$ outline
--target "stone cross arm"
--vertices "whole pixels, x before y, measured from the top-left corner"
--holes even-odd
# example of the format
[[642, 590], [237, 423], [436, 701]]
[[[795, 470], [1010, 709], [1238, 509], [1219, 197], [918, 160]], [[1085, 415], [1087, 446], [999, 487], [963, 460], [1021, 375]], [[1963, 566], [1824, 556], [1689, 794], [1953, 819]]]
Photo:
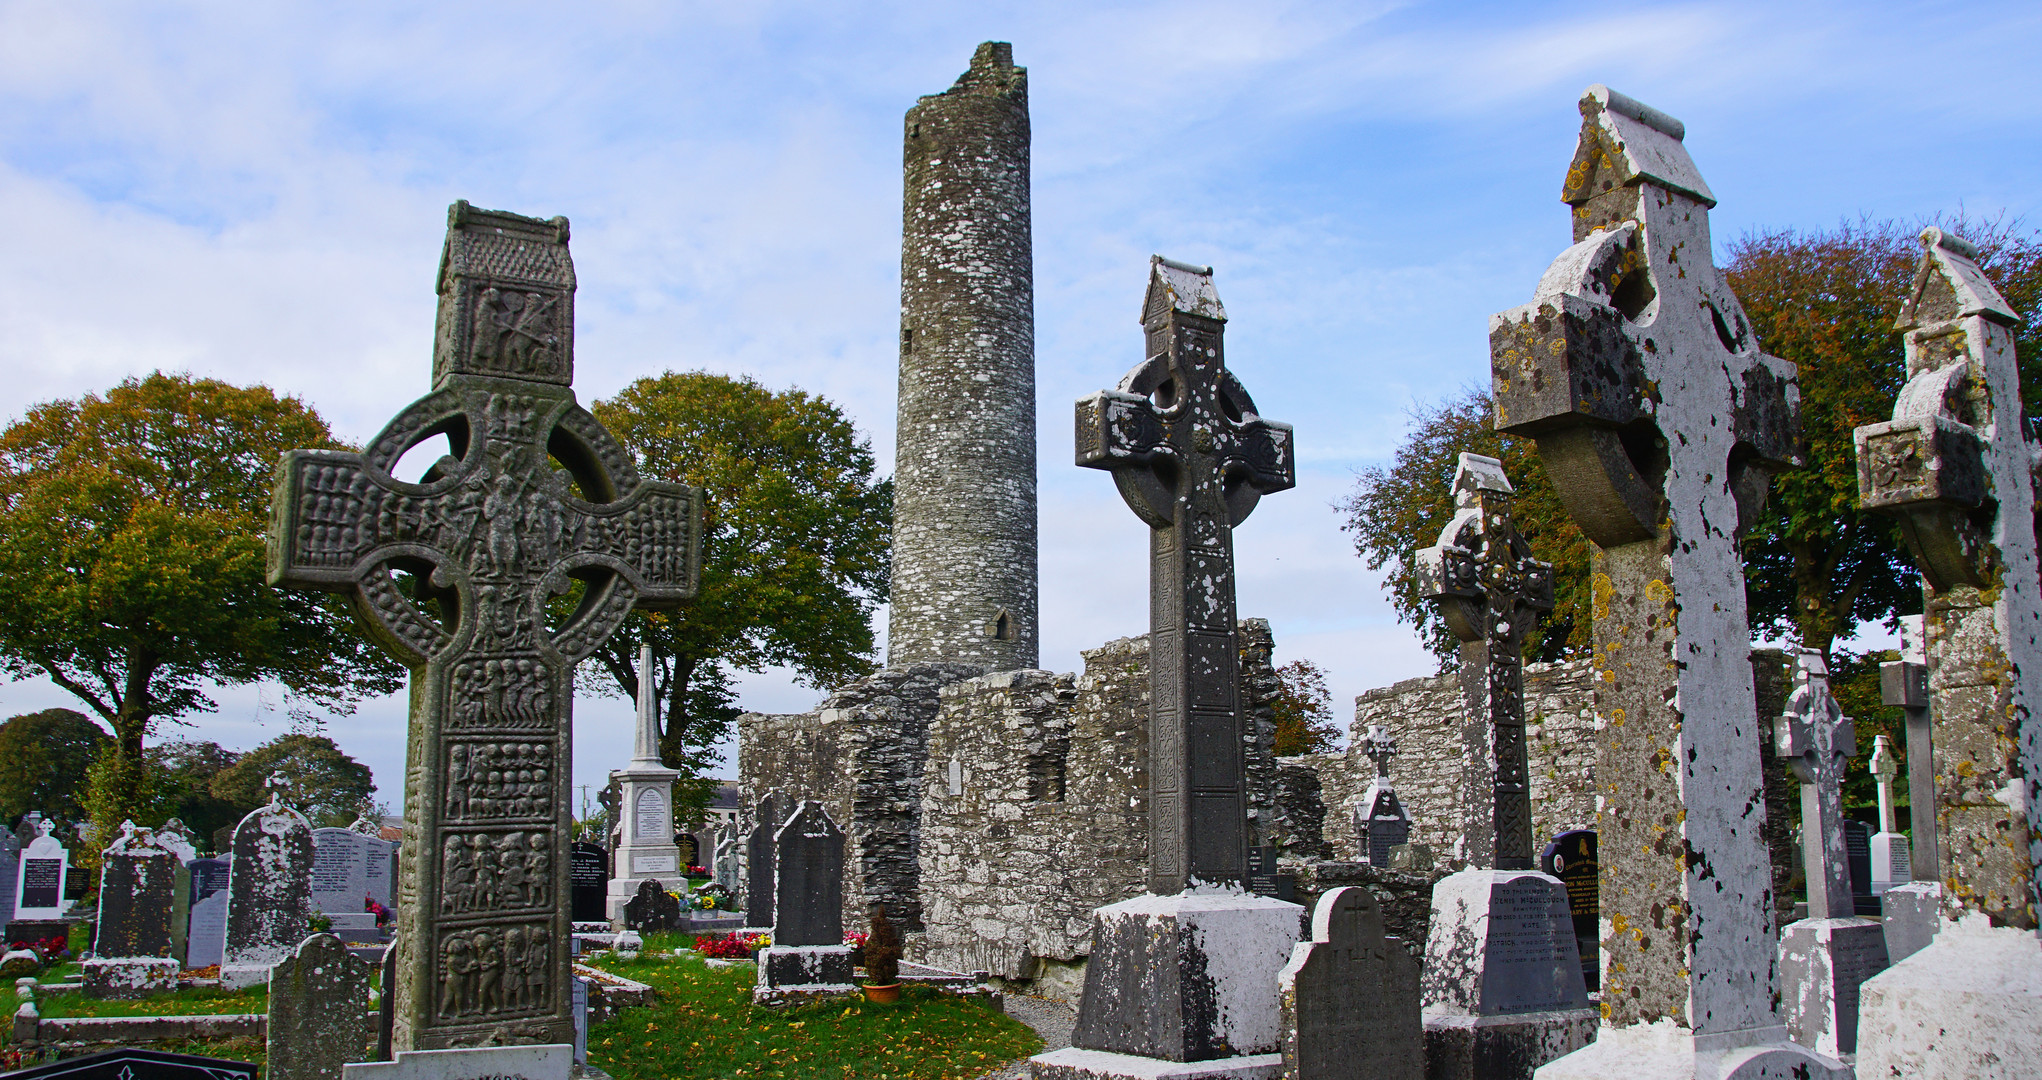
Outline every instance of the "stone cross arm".
[[[1078, 401], [1076, 408], [1077, 465], [1111, 472], [1131, 508], [1151, 526], [1166, 526], [1174, 520], [1173, 473], [1180, 455], [1172, 431], [1184, 419], [1168, 398], [1172, 389], [1168, 361], [1158, 356], [1133, 369], [1115, 390], [1100, 391]], [[1292, 425], [1255, 416], [1253, 402], [1232, 372], [1222, 370], [1217, 388], [1223, 416], [1219, 423], [1191, 425], [1192, 448], [1215, 455], [1231, 523], [1238, 526], [1250, 514], [1260, 496], [1296, 486]]]
[[[403, 661], [415, 667], [452, 645], [471, 615], [538, 624], [545, 597], [564, 593], [576, 577], [589, 585], [576, 615], [551, 636], [551, 645], [570, 659], [588, 655], [632, 608], [671, 606], [693, 596], [699, 571], [700, 493], [682, 485], [639, 479], [630, 458], [564, 388], [471, 379], [441, 388], [404, 411], [361, 454], [302, 450], [283, 455], [274, 492], [268, 573], [270, 583], [350, 593], [366, 629]], [[447, 433], [457, 456], [442, 457], [417, 484], [394, 479], [390, 469], [411, 445]], [[391, 577], [392, 568], [416, 574], [417, 596], [405, 596]], [[429, 596], [442, 602], [437, 619], [418, 604]], [[463, 614], [448, 621], [448, 607]]]

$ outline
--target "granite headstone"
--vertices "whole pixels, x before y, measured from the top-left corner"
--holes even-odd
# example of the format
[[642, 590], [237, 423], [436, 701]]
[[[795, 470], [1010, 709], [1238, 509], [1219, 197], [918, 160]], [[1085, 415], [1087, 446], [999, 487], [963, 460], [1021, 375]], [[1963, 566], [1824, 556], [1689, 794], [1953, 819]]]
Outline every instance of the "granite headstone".
[[367, 1057], [372, 1030], [367, 1014], [370, 980], [369, 965], [351, 954], [345, 944], [332, 934], [320, 933], [306, 937], [296, 950], [275, 964], [268, 984], [265, 1077], [269, 1080], [340, 1080], [343, 1064]]
[[1541, 871], [1564, 882], [1580, 955], [1584, 981], [1589, 992], [1598, 992], [1600, 983], [1599, 948], [1599, 866], [1596, 855], [1596, 832], [1592, 830], [1574, 830], [1558, 834], [1541, 853]]
[[806, 799], [776, 834], [776, 860], [775, 905], [772, 940], [776, 946], [838, 945], [842, 943], [842, 887], [844, 868], [844, 835], [820, 802]]
[[605, 919], [605, 897], [608, 879], [608, 854], [600, 845], [580, 840], [571, 846], [569, 875], [571, 896], [572, 922], [593, 922]]
[[781, 800], [777, 792], [768, 792], [757, 804], [755, 823], [745, 836], [746, 888], [746, 921], [750, 927], [771, 927], [774, 918], [775, 852], [775, 835], [784, 822]]
[[312, 911], [311, 892], [315, 855], [312, 826], [303, 815], [281, 803], [281, 788], [273, 787], [270, 802], [245, 816], [234, 829], [227, 896], [226, 927], [221, 983], [230, 989], [260, 984], [266, 980], [271, 966], [292, 951], [306, 936]]
[[230, 878], [230, 860], [222, 858], [199, 858], [189, 864], [189, 915], [186, 962], [188, 968], [196, 969], [221, 964], [224, 956], [228, 883]]
[[103, 853], [94, 957], [83, 962], [84, 992], [95, 997], [132, 998], [171, 988], [182, 965], [188, 883], [186, 868], [176, 853], [157, 844], [154, 834], [127, 821], [121, 825], [121, 835]]
[[14, 885], [16, 899], [12, 918], [16, 921], [46, 921], [60, 919], [70, 904], [65, 898], [69, 868], [69, 853], [54, 834], [54, 822], [39, 819], [35, 824], [36, 835], [22, 850]]
[[641, 931], [658, 931], [679, 929], [682, 917], [679, 900], [667, 892], [663, 883], [655, 879], [644, 879], [639, 882], [638, 892], [624, 905], [623, 916], [626, 929]]

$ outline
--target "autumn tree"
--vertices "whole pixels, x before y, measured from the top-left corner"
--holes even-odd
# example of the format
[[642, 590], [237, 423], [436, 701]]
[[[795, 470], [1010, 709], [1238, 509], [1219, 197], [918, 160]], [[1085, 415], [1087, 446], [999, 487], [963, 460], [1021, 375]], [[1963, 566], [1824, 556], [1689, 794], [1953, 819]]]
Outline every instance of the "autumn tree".
[[83, 703], [114, 732], [110, 750], [92, 769], [91, 817], [106, 837], [122, 818], [145, 813], [152, 804], [143, 744], [159, 725], [215, 709], [207, 687], [274, 680], [293, 696], [345, 714], [361, 696], [389, 693], [401, 685], [401, 671], [369, 646], [341, 605], [321, 595], [270, 589], [263, 578], [271, 480], [281, 451], [303, 447], [344, 449], [310, 406], [261, 386], [244, 388], [209, 379], [158, 373], [124, 382], [107, 393], [39, 404], [0, 434], [0, 665], [14, 678], [45, 676]]
[[661, 749], [665, 764], [697, 777], [687, 805], [676, 805], [676, 821], [699, 809], [712, 787], [698, 774], [709, 765], [711, 747], [729, 731], [737, 715], [732, 673], [785, 665], [811, 686], [829, 687], [871, 671], [874, 645], [870, 616], [887, 595], [892, 481], [875, 479], [872, 448], [834, 403], [796, 389], [773, 391], [752, 380], [700, 372], [669, 373], [636, 381], [591, 411], [636, 457], [645, 476], [700, 486], [704, 493], [701, 585], [695, 600], [674, 611], [636, 614], [593, 658], [616, 691], [637, 694], [636, 654], [641, 641], [653, 644], [655, 691], [664, 715]]
[[328, 737], [301, 731], [284, 734], [240, 755], [231, 766], [219, 772], [210, 783], [211, 794], [246, 813], [268, 801], [268, 783], [274, 778], [281, 786], [283, 802], [309, 817], [315, 826], [346, 826], [368, 809], [375, 787], [371, 770], [345, 753]]
[[13, 717], [0, 726], [0, 828], [12, 829], [21, 815], [36, 811], [51, 819], [74, 821], [84, 816], [80, 795], [85, 774], [109, 740], [104, 731], [82, 714], [69, 709], [55, 708]]
[[1274, 723], [1274, 752], [1278, 757], [1331, 752], [1336, 749], [1340, 732], [1334, 720], [1324, 670], [1308, 659], [1299, 658], [1274, 669], [1280, 686], [1271, 703]]
[[1373, 570], [1389, 568], [1383, 583], [1401, 620], [1415, 625], [1444, 672], [1459, 666], [1460, 643], [1432, 603], [1419, 595], [1415, 557], [1419, 550], [1434, 545], [1456, 511], [1452, 489], [1461, 451], [1498, 458], [1516, 491], [1513, 506], [1515, 524], [1536, 557], [1555, 566], [1555, 605], [1525, 638], [1527, 659], [1554, 660], [1587, 654], [1591, 633], [1588, 542], [1559, 501], [1531, 440], [1495, 432], [1493, 399], [1487, 390], [1471, 388], [1445, 402], [1413, 410], [1413, 432], [1387, 466], [1370, 466], [1359, 473], [1354, 489], [1338, 506], [1358, 552]]

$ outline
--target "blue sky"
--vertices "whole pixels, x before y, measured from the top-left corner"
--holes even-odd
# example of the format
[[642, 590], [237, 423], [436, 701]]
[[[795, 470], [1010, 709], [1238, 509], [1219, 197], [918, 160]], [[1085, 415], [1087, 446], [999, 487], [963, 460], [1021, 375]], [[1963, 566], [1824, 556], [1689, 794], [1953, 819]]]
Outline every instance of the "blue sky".
[[[1486, 316], [1522, 302], [1569, 235], [1558, 193], [1586, 84], [1604, 82], [1685, 120], [1691, 152], [1722, 203], [1712, 218], [1718, 251], [1745, 231], [1956, 211], [2038, 218], [2041, 9], [2029, 4], [1638, 3], [1607, 11], [1570, 4], [1331, 3], [128, 5], [0, 1], [0, 416], [161, 367], [298, 393], [357, 441], [427, 388], [436, 258], [450, 201], [572, 219], [578, 279], [577, 389], [586, 402], [658, 370], [703, 368], [821, 392], [846, 407], [891, 467], [897, 323], [900, 117], [918, 96], [947, 88], [982, 39], [1008, 40], [1031, 76], [1045, 667], [1076, 669], [1079, 649], [1146, 629], [1143, 530], [1103, 476], [1069, 466], [1071, 402], [1118, 379], [1139, 357], [1138, 307], [1149, 253], [1213, 265], [1230, 317], [1228, 358], [1266, 415], [1297, 426], [1299, 487], [1266, 500], [1238, 533], [1241, 611], [1273, 620], [1281, 660], [1307, 655], [1330, 670], [1339, 713], [1358, 691], [1432, 669], [1349, 544], [1330, 505], [1399, 443], [1411, 408], [1487, 380]], [[401, 773], [403, 702], [392, 697], [328, 729], [375, 770], [394, 805]], [[585, 696], [577, 708], [576, 782], [596, 783], [628, 754], [629, 703]], [[190, 733], [244, 749], [285, 729], [274, 689], [238, 688]], [[771, 712], [807, 707], [816, 695], [771, 672], [746, 681], [746, 705]], [[0, 715], [67, 702], [51, 685], [0, 684]]]

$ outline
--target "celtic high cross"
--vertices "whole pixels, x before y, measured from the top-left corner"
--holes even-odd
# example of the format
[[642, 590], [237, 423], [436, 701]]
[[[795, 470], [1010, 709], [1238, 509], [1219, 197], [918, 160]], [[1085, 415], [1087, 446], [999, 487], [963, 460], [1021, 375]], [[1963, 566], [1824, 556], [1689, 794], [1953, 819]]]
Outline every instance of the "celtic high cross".
[[1124, 500], [1151, 529], [1150, 894], [1174, 895], [1193, 882], [1239, 884], [1246, 874], [1246, 812], [1232, 530], [1249, 515], [1261, 495], [1295, 486], [1291, 426], [1259, 418], [1249, 394], [1225, 367], [1222, 347], [1225, 317], [1209, 268], [1189, 266], [1154, 256], [1143, 314], [1148, 358], [1111, 389], [1078, 401], [1076, 412], [1077, 465], [1110, 471]]
[[[433, 391], [401, 412], [360, 454], [292, 450], [280, 461], [269, 546], [269, 582], [347, 593], [366, 632], [413, 670], [392, 1044], [396, 1050], [573, 1041], [568, 871], [572, 672], [636, 607], [671, 606], [693, 595], [698, 573], [699, 499], [694, 489], [640, 479], [631, 455], [577, 403], [571, 388], [573, 275], [566, 219], [539, 220], [454, 204], [439, 273]], [[442, 434], [452, 448], [414, 484], [396, 480], [390, 470], [410, 447]], [[548, 616], [548, 601], [580, 585], [580, 602], [557, 626]]]
[[1826, 664], [1818, 651], [1800, 650], [1795, 685], [1776, 727], [1776, 753], [1787, 759], [1801, 784], [1804, 860], [1810, 919], [1849, 919], [1855, 916], [1849, 871], [1841, 790], [1850, 757], [1857, 752], [1854, 720], [1844, 716], [1829, 687]]
[[1513, 489], [1497, 459], [1461, 452], [1453, 484], [1457, 511], [1434, 546], [1416, 553], [1419, 592], [1435, 602], [1448, 626], [1461, 641], [1460, 677], [1466, 709], [1464, 760], [1464, 830], [1456, 854], [1469, 868], [1535, 870], [1523, 690], [1523, 642], [1540, 612], [1553, 609], [1553, 567], [1532, 558], [1529, 545], [1515, 529], [1512, 513]]

